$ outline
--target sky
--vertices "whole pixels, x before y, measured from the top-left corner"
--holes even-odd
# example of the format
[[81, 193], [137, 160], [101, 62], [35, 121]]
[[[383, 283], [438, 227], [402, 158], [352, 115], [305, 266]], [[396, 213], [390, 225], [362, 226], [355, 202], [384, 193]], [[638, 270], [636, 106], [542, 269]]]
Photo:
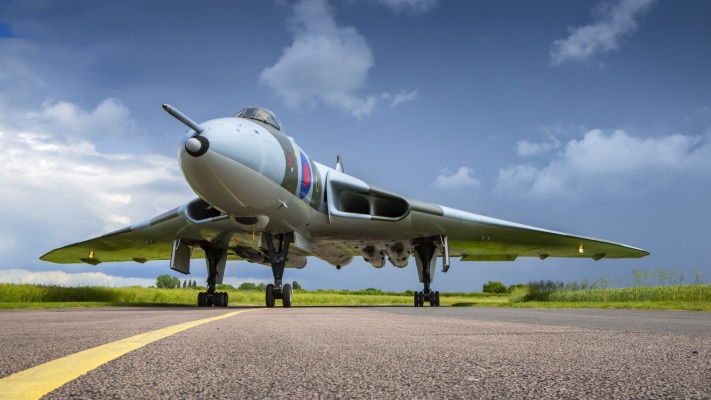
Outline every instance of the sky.
[[[604, 278], [618, 286], [628, 283], [635, 270], [665, 270], [679, 281], [692, 282], [698, 270], [704, 282], [711, 282], [711, 264], [708, 257], [711, 186], [711, 48], [710, 1], [599, 0], [587, 1], [306, 0], [292, 1], [88, 1], [2, 0], [0, 8], [0, 282], [70, 285], [150, 286], [160, 274], [171, 273], [166, 262], [60, 265], [38, 261], [47, 251], [145, 220], [196, 197], [179, 171], [176, 154], [185, 127], [161, 110], [161, 103], [171, 103], [196, 121], [228, 116], [248, 106], [266, 106], [280, 118], [285, 130], [314, 160], [332, 167], [340, 154], [346, 172], [369, 183], [408, 197], [525, 224], [624, 243], [650, 251], [650, 257], [630, 260], [586, 260], [522, 258], [514, 262], [454, 262], [447, 274], [437, 273], [432, 287], [442, 291], [478, 291], [489, 280], [513, 284], [542, 279], [578, 281]], [[389, 265], [377, 270], [359, 258], [340, 270], [312, 257], [304, 270], [286, 270], [285, 281], [296, 280], [307, 289], [346, 289], [421, 290], [414, 261], [402, 270]], [[225, 283], [271, 282], [271, 269], [242, 261], [227, 266]], [[204, 262], [194, 259], [190, 279], [205, 281]]]

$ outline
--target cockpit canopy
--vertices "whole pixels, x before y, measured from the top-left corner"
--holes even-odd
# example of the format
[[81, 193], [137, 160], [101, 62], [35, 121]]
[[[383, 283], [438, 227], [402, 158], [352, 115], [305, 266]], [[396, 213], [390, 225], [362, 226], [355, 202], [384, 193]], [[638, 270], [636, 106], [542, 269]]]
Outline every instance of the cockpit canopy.
[[250, 108], [246, 108], [237, 113], [234, 117], [241, 118], [252, 119], [260, 121], [268, 124], [281, 131], [281, 125], [279, 121], [274, 114], [269, 110], [265, 108], [257, 107], [252, 107]]

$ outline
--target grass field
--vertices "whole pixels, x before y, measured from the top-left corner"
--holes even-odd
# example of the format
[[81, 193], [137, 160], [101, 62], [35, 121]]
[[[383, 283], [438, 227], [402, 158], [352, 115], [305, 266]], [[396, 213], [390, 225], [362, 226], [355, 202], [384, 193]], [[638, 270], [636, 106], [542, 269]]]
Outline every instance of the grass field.
[[[164, 289], [135, 287], [121, 288], [93, 287], [68, 287], [16, 284], [0, 284], [0, 308], [45, 308], [120, 305], [125, 306], [164, 305], [196, 305], [198, 289]], [[413, 305], [412, 295], [404, 293], [391, 293], [360, 291], [355, 292], [343, 291], [313, 291], [295, 290], [293, 296], [294, 305], [303, 306], [338, 306], [361, 305]], [[441, 295], [441, 306], [469, 306], [486, 305], [493, 306], [508, 303], [507, 295], [493, 295], [478, 293], [455, 293]], [[230, 305], [263, 305], [265, 300], [263, 291], [241, 291], [228, 289]]]
[[[482, 293], [442, 293], [441, 306], [477, 306], [555, 308], [622, 308], [711, 311], [711, 285], [684, 285], [652, 286], [611, 289], [561, 290], [554, 289], [544, 293], [532, 283], [528, 287], [514, 289], [511, 294], [501, 295]], [[105, 306], [195, 306], [198, 289], [165, 289], [134, 287], [122, 288], [94, 287], [68, 287], [21, 284], [0, 284], [0, 309], [26, 308], [88, 307]], [[294, 305], [303, 306], [409, 305], [413, 304], [412, 293], [396, 293], [373, 290], [351, 291], [320, 290], [316, 291], [294, 290]], [[241, 291], [227, 288], [231, 305], [263, 305], [265, 300], [263, 291]]]
[[705, 284], [645, 286], [622, 288], [602, 288], [569, 290], [559, 283], [551, 282], [532, 282], [525, 288], [518, 288], [513, 290], [509, 297], [510, 303], [518, 307], [546, 307], [569, 308], [622, 308], [711, 311], [711, 285]]

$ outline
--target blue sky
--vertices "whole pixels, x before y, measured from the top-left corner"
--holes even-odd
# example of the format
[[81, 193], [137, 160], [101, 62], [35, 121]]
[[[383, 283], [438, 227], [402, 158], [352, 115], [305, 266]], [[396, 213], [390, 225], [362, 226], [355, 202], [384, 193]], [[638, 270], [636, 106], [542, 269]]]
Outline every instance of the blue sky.
[[[0, 216], [0, 281], [67, 284], [150, 285], [158, 274], [168, 273], [167, 262], [61, 266], [37, 260], [46, 251], [144, 220], [191, 199], [194, 195], [182, 178], [175, 155], [184, 128], [159, 108], [164, 101], [173, 104], [197, 121], [233, 114], [246, 106], [263, 105], [276, 113], [287, 131], [313, 159], [331, 166], [341, 154], [347, 172], [368, 182], [409, 197], [512, 221], [630, 244], [651, 251], [651, 256], [638, 260], [521, 259], [512, 263], [454, 263], [448, 274], [436, 274], [434, 288], [447, 291], [479, 290], [488, 279], [511, 284], [537, 279], [579, 280], [604, 277], [622, 284], [634, 269], [665, 269], [692, 281], [696, 270], [711, 281], [711, 267], [707, 253], [711, 189], [711, 49], [710, 2], [650, 0], [513, 2], [413, 0], [182, 2], [0, 1]], [[375, 269], [360, 259], [340, 271], [312, 258], [304, 270], [287, 270], [285, 280], [298, 280], [305, 288], [378, 288], [390, 290], [420, 289], [414, 262], [406, 268]], [[245, 263], [228, 264], [226, 283], [271, 281], [270, 269]], [[197, 260], [191, 278], [204, 281], [202, 262]]]

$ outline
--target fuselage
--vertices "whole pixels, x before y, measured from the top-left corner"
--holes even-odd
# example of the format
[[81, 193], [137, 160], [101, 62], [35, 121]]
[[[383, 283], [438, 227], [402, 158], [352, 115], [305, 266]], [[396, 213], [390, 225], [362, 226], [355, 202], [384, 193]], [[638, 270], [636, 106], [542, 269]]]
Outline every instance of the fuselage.
[[[276, 234], [295, 232], [295, 251], [302, 257], [314, 255], [336, 266], [349, 264], [353, 252], [343, 247], [343, 243], [358, 243], [359, 253], [376, 267], [382, 267], [385, 262], [384, 254], [390, 252], [394, 265], [401, 267], [406, 265], [411, 245], [413, 208], [409, 201], [397, 195], [373, 187], [362, 181], [343, 172], [312, 161], [305, 151], [281, 130], [265, 121], [237, 116], [210, 120], [195, 126], [201, 131], [189, 130], [182, 139], [178, 152], [180, 167], [188, 183], [203, 201], [231, 218], [237, 229], [260, 233]], [[418, 235], [423, 236], [442, 234], [442, 229], [432, 223]], [[388, 242], [393, 247], [371, 245], [371, 241]], [[305, 260], [296, 265], [305, 265]]]
[[278, 129], [262, 121], [247, 118], [229, 117], [210, 120], [199, 124], [205, 130], [198, 135], [202, 137], [199, 151], [191, 151], [190, 140], [195, 141], [196, 132], [191, 130], [183, 137], [178, 152], [179, 163], [186, 180], [199, 197], [223, 213], [236, 217], [262, 217], [263, 225], [258, 229], [274, 233], [303, 230], [315, 213], [324, 213], [324, 178], [330, 168], [314, 163], [300, 146]]

